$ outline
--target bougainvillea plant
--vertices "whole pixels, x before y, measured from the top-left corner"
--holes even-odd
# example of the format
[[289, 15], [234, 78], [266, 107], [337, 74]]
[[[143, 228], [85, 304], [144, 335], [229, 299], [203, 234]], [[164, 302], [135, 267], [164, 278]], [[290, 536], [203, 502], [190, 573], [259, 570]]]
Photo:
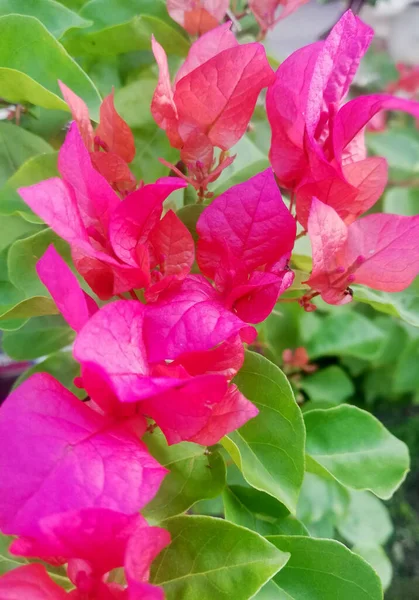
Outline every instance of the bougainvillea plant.
[[[12, 569], [0, 578], [0, 600], [163, 600], [269, 599], [316, 600], [378, 600], [383, 597], [380, 579], [370, 564], [340, 542], [310, 533], [304, 523], [304, 503], [308, 502], [307, 482], [314, 480], [338, 513], [351, 494], [371, 492], [371, 498], [389, 499], [409, 470], [408, 450], [370, 414], [350, 405], [302, 411], [283, 372], [263, 353], [263, 323], [286, 302], [303, 314], [355, 301], [358, 284], [381, 293], [405, 291], [419, 273], [419, 217], [369, 213], [387, 184], [386, 159], [367, 156], [363, 129], [380, 110], [404, 111], [419, 119], [419, 103], [388, 95], [361, 96], [347, 101], [348, 89], [374, 32], [350, 11], [344, 13], [327, 38], [296, 51], [274, 71], [260, 41], [241, 42], [226, 14], [240, 21], [225, 1], [168, 0], [168, 14], [195, 39], [174, 78], [170, 76], [165, 31], [172, 19], [161, 21], [151, 11], [143, 25], [147, 51], [152, 50], [160, 74], [147, 109], [156, 122], [154, 136], [168, 136], [164, 152], [154, 151], [162, 176], [146, 183], [135, 176], [136, 136], [115, 109], [113, 90], [100, 105], [84, 95], [76, 77], [57, 72], [55, 104], [71, 112], [72, 120], [58, 154], [58, 167], [17, 178], [19, 209], [36, 228], [27, 256], [23, 245], [9, 251], [8, 264], [28, 259], [33, 268], [29, 278], [36, 293], [5, 313], [11, 331], [20, 331], [14, 320], [27, 317], [58, 319], [71, 353], [67, 372], [55, 375], [54, 362], [37, 365], [16, 386], [0, 409], [0, 530], [6, 537]], [[268, 164], [246, 177], [235, 161], [247, 162], [244, 141], [256, 104], [262, 110], [264, 99], [272, 136]], [[262, 32], [305, 2], [249, 2]], [[309, 374], [317, 370], [304, 346], [283, 352], [284, 371], [291, 377], [296, 369]], [[88, 32], [68, 35], [67, 48], [93, 48], [102, 38], [86, 25]], [[27, 74], [9, 89], [10, 99], [30, 100]], [[43, 79], [30, 97], [48, 108], [51, 93]], [[295, 247], [301, 239], [310, 241], [312, 254], [303, 261]], [[198, 502], [222, 497], [212, 512], [197, 509]], [[92, 0], [78, 19], [92, 17]], [[175, 28], [173, 32], [188, 45], [186, 34]], [[33, 335], [49, 336], [42, 328]]]

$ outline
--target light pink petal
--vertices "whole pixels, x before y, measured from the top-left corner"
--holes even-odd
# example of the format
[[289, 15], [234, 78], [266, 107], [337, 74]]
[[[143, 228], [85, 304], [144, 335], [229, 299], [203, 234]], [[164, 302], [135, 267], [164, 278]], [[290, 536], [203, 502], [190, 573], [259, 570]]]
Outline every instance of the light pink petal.
[[166, 131], [172, 146], [181, 148], [182, 142], [177, 133], [178, 121], [177, 109], [173, 97], [173, 92], [171, 84], [166, 54], [162, 46], [156, 40], [152, 35], [152, 50], [159, 69], [159, 79], [151, 104], [151, 113], [155, 121], [160, 128]]
[[40, 564], [29, 564], [17, 568], [4, 574], [0, 578], [0, 600], [64, 600], [68, 597], [66, 592], [57, 584], [51, 580], [44, 566]]
[[373, 206], [383, 193], [387, 184], [388, 172], [387, 162], [384, 158], [376, 157], [370, 157], [358, 162], [348, 164], [343, 166], [343, 173], [349, 183], [358, 190], [358, 195], [352, 202], [345, 207], [341, 206], [343, 203], [341, 198], [340, 202], [327, 202], [335, 208], [344, 219], [346, 223], [350, 223]]
[[414, 117], [419, 118], [419, 103], [390, 95], [386, 95], [374, 94], [376, 95], [361, 96], [352, 100], [347, 103], [340, 109], [335, 118], [333, 134], [333, 142], [334, 152], [337, 162], [341, 159], [342, 154], [349, 144], [354, 138], [367, 124], [377, 113], [383, 110], [399, 110], [413, 115]]
[[[184, 77], [224, 50], [235, 47], [239, 45], [234, 35], [231, 31], [231, 23], [229, 22], [221, 25], [198, 38], [192, 45], [185, 61], [177, 73], [175, 80], [175, 85]], [[221, 2], [217, 0], [217, 3], [221, 5], [223, 4], [228, 6], [228, 2]]]
[[186, 187], [187, 183], [179, 178], [167, 177], [159, 180], [155, 183], [147, 185], [128, 195], [120, 204], [112, 216], [110, 227], [110, 240], [115, 254], [123, 261], [134, 266], [139, 264], [138, 247], [145, 244], [151, 231], [159, 221], [162, 211], [164, 200], [174, 191]]
[[277, 8], [281, 4], [281, 0], [249, 0], [249, 7], [253, 14], [255, 18], [258, 22], [262, 30], [265, 31], [272, 27], [275, 22], [275, 16]]
[[307, 101], [306, 113], [306, 122], [309, 135], [318, 139], [322, 137], [324, 128], [327, 132], [330, 124], [320, 122], [325, 112], [329, 112], [339, 106], [346, 95], [362, 57], [365, 53], [373, 37], [374, 31], [349, 10], [347, 10], [333, 28], [324, 43], [316, 61], [316, 66], [310, 82], [310, 89]]
[[251, 402], [244, 397], [235, 385], [230, 385], [222, 401], [216, 405], [212, 413], [211, 418], [204, 428], [191, 438], [190, 441], [209, 446], [215, 444], [225, 435], [245, 424], [250, 419], [256, 416], [259, 411]]
[[365, 259], [354, 273], [356, 283], [364, 284], [375, 289], [391, 292], [401, 291], [410, 285], [419, 272], [419, 216], [410, 217], [386, 214], [371, 214], [350, 225], [348, 229], [348, 239], [346, 255], [346, 262], [349, 267], [359, 255]]
[[283, 201], [271, 168], [244, 182], [232, 187], [217, 198], [204, 210], [199, 219], [197, 226], [199, 237], [197, 259], [203, 273], [213, 278], [223, 262], [225, 255], [232, 255], [238, 262], [241, 268], [249, 272], [259, 267], [276, 261], [283, 255], [291, 252], [295, 241], [296, 229], [295, 221]]
[[149, 455], [145, 447], [130, 430], [117, 422], [113, 423], [88, 407], [48, 374], [35, 374], [24, 382], [7, 398], [0, 411], [0, 467], [2, 475], [0, 482], [0, 527], [5, 533], [30, 536], [39, 520], [52, 514], [85, 508], [106, 508], [128, 514], [134, 514], [153, 498], [165, 474], [165, 470]]
[[79, 331], [92, 315], [98, 308], [94, 300], [87, 295], [81, 288], [75, 276], [62, 258], [55, 249], [52, 244], [37, 263], [36, 268], [39, 277], [51, 294], [58, 308], [67, 322], [75, 331]]
[[301, 6], [307, 3], [310, 0], [283, 0], [281, 3], [282, 9], [277, 19], [279, 21], [287, 17], [294, 12]]
[[192, 122], [207, 134], [212, 143], [223, 150], [228, 150], [240, 139], [245, 132], [254, 109], [260, 91], [272, 82], [274, 74], [267, 60], [265, 50], [260, 43], [249, 43], [224, 50], [177, 81], [174, 99], [180, 121]]
[[[154, 419], [166, 437], [168, 444], [174, 444], [183, 441], [196, 441], [200, 431], [207, 426], [213, 415], [215, 408], [222, 400], [227, 390], [227, 380], [223, 375], [211, 374], [194, 377], [163, 393], [148, 400], [141, 401], [141, 409], [147, 415]], [[218, 439], [211, 443], [217, 443], [225, 433], [221, 432]]]
[[64, 143], [59, 152], [58, 167], [65, 182], [71, 186], [74, 197], [85, 227], [93, 229], [106, 239], [110, 216], [120, 203], [119, 198], [104, 177], [93, 167], [89, 153], [85, 147], [77, 127], [73, 124], [68, 132]]
[[253, 327], [248, 326], [231, 312], [224, 307], [214, 289], [201, 277], [196, 276], [185, 279], [186, 284], [181, 287], [177, 292], [172, 292], [162, 295], [156, 303], [147, 305], [144, 327], [144, 333], [150, 362], [158, 362], [168, 359], [175, 359], [184, 353], [209, 350], [224, 341], [239, 333], [249, 342], [257, 335]]
[[336, 284], [336, 280], [339, 276], [340, 269], [345, 272], [345, 262], [344, 258], [348, 236], [348, 228], [333, 208], [321, 202], [317, 198], [313, 198], [308, 223], [308, 231], [312, 248], [313, 266], [312, 273], [308, 281], [309, 285], [319, 292], [326, 301], [332, 303], [340, 303], [343, 292], [347, 286], [346, 279]]
[[88, 107], [84, 101], [62, 82], [58, 81], [60, 89], [65, 101], [69, 107], [73, 118], [77, 124], [82, 138], [86, 147], [90, 152], [93, 148], [93, 144], [94, 134], [90, 119]]
[[196, 127], [195, 127], [186, 134], [182, 128], [181, 133], [182, 137], [185, 141], [180, 153], [181, 159], [188, 169], [192, 171], [201, 169], [201, 171], [208, 172], [214, 164], [214, 148], [206, 134], [202, 132]]
[[319, 54], [325, 42], [317, 42], [296, 51], [281, 64], [276, 73], [274, 82], [268, 89], [266, 101], [267, 114], [272, 132], [272, 138], [269, 156], [272, 166], [281, 186], [293, 188], [307, 173], [307, 159], [304, 148], [305, 113], [311, 81]]
[[116, 154], [129, 164], [134, 158], [136, 149], [133, 135], [128, 125], [117, 112], [114, 105], [114, 90], [112, 93], [105, 97], [100, 108], [100, 123], [96, 130], [96, 134], [107, 147], [106, 150]]

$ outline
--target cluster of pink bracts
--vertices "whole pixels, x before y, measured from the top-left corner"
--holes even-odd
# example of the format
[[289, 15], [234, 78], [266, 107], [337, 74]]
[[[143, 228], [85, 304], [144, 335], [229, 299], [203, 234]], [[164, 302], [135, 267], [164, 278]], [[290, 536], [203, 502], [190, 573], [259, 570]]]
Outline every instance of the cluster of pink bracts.
[[[359, 62], [371, 38], [371, 30], [348, 11], [326, 39], [294, 53], [274, 74], [259, 43], [239, 45], [226, 24], [204, 35], [193, 46], [172, 87], [163, 50], [156, 41], [152, 44], [161, 72], [152, 105], [153, 115], [180, 153], [189, 175], [163, 178], [153, 184], [137, 186], [127, 165], [135, 154], [130, 131], [114, 109], [111, 95], [102, 105], [100, 126], [93, 132], [85, 104], [63, 85], [62, 90], [75, 118], [58, 157], [61, 176], [19, 190], [24, 200], [71, 248], [75, 268], [101, 301], [120, 297], [100, 308], [81, 288], [76, 277], [52, 245], [37, 264], [37, 272], [69, 325], [77, 332], [73, 353], [82, 370], [76, 384], [87, 392], [84, 404], [48, 374], [35, 374], [10, 395], [0, 412], [0, 530], [17, 537], [10, 547], [13, 554], [41, 559], [53, 565], [68, 564], [68, 576], [76, 588], [68, 594], [53, 582], [41, 564], [26, 565], [0, 578], [0, 597], [5, 600], [20, 597], [56, 600], [158, 600], [164, 592], [148, 583], [150, 563], [170, 541], [167, 531], [151, 526], [137, 513], [155, 496], [166, 473], [140, 439], [148, 428], [158, 425], [170, 445], [184, 440], [211, 446], [259, 412], [231, 382], [244, 360], [244, 343], [251, 343], [257, 334], [252, 324], [265, 320], [295, 277], [288, 265], [296, 237], [297, 221], [308, 230], [313, 250], [313, 270], [307, 284], [312, 288], [299, 302], [310, 311], [312, 296], [320, 294], [327, 303], [341, 304], [351, 300], [350, 282], [362, 283], [379, 290], [398, 291], [407, 287], [419, 271], [419, 217], [374, 214], [357, 220], [379, 197], [386, 183], [385, 159], [365, 157], [362, 129], [379, 109], [403, 109], [419, 117], [419, 104], [386, 96], [367, 96], [341, 104]], [[203, 192], [232, 159], [226, 154], [246, 130], [261, 88], [268, 86], [267, 109], [272, 131], [271, 162], [273, 167], [226, 191], [204, 209], [197, 223], [198, 243], [173, 211], [163, 212], [163, 202], [171, 193], [186, 187], [188, 181]], [[124, 567], [126, 586], [107, 582], [108, 572]], [[277, 183], [291, 191], [291, 212], [296, 206], [296, 219], [282, 200]], [[221, 149], [219, 165], [214, 168], [214, 149]], [[190, 274], [195, 259], [201, 274]]]

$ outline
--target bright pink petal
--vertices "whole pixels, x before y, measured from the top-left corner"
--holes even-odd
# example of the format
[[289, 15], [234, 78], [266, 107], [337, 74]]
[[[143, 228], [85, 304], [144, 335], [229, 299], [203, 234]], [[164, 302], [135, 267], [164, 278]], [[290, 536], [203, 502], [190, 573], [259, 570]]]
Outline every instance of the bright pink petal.
[[94, 134], [90, 119], [88, 108], [84, 101], [62, 82], [58, 81], [60, 89], [65, 101], [69, 107], [73, 118], [77, 125], [86, 148], [90, 151], [93, 149], [93, 144]]
[[185, 61], [177, 73], [175, 80], [175, 85], [184, 77], [224, 50], [235, 47], [239, 45], [234, 35], [231, 31], [231, 22], [223, 24], [198, 38], [192, 45]]
[[339, 162], [343, 152], [354, 138], [367, 124], [374, 115], [383, 110], [399, 110], [413, 115], [414, 117], [419, 118], [419, 102], [415, 102], [401, 98], [388, 95], [374, 94], [376, 95], [362, 96], [350, 101], [343, 106], [337, 114], [334, 123], [333, 138], [334, 154]]
[[200, 375], [206, 373], [215, 373], [225, 375], [229, 381], [235, 376], [242, 366], [244, 361], [244, 347], [239, 335], [236, 335], [230, 340], [223, 342], [215, 348], [207, 351], [186, 353], [181, 355], [174, 363], [182, 365], [191, 376]]
[[166, 132], [173, 147], [181, 147], [182, 142], [177, 133], [178, 121], [177, 109], [174, 102], [172, 89], [166, 54], [162, 46], [156, 40], [152, 35], [152, 48], [155, 59], [159, 68], [159, 79], [151, 104], [151, 113], [158, 126]]
[[[184, 441], [198, 441], [199, 432], [208, 425], [218, 405], [222, 400], [227, 390], [227, 381], [224, 376], [215, 374], [199, 376], [189, 379], [158, 396], [141, 402], [141, 409], [159, 425], [169, 444], [174, 444]], [[225, 433], [221, 432], [216, 441], [211, 443], [217, 443]]]
[[138, 247], [145, 244], [151, 231], [157, 224], [161, 216], [164, 200], [174, 191], [186, 187], [187, 183], [179, 178], [169, 177], [159, 179], [156, 183], [147, 185], [128, 195], [120, 204], [112, 216], [110, 227], [110, 240], [115, 254], [124, 262], [134, 265], [139, 265]]
[[87, 295], [81, 288], [76, 278], [68, 266], [52, 245], [51, 245], [37, 263], [36, 268], [39, 277], [51, 294], [58, 308], [67, 322], [75, 331], [79, 331], [92, 315], [98, 308], [94, 300]]
[[144, 333], [150, 362], [158, 362], [168, 359], [175, 359], [184, 353], [208, 350], [215, 347], [220, 343], [239, 333], [248, 341], [252, 341], [256, 334], [254, 328], [247, 325], [223, 306], [216, 292], [203, 277], [195, 276], [186, 278], [181, 288], [177, 291], [162, 295], [156, 303], [148, 305], [144, 325]]
[[68, 598], [67, 594], [61, 587], [51, 580], [44, 566], [40, 564], [28, 564], [8, 572], [0, 577], [0, 600], [64, 600]]
[[244, 397], [235, 385], [230, 385], [228, 390], [221, 402], [217, 403], [212, 413], [211, 418], [204, 428], [191, 438], [190, 441], [209, 446], [215, 444], [225, 435], [245, 424], [250, 419], [256, 416], [259, 411], [251, 402]]
[[350, 225], [348, 229], [348, 240], [345, 260], [349, 267], [360, 255], [365, 259], [354, 273], [354, 279], [356, 283], [364, 284], [375, 289], [391, 292], [401, 291], [410, 285], [419, 272], [419, 216], [409, 217], [386, 214], [371, 214]]
[[251, 43], [226, 49], [183, 77], [177, 82], [174, 97], [179, 119], [194, 123], [207, 134], [212, 143], [223, 150], [228, 150], [240, 139], [245, 132], [254, 109], [260, 91], [272, 82], [273, 74], [262, 45], [258, 43]]
[[121, 157], [114, 153], [96, 151], [90, 154], [92, 163], [95, 168], [116, 190], [124, 194], [135, 189], [136, 185], [136, 181], [135, 177], [131, 172], [127, 164]]
[[135, 144], [133, 135], [128, 125], [117, 112], [114, 105], [114, 91], [105, 97], [100, 108], [100, 123], [95, 133], [106, 146], [106, 150], [116, 154], [129, 164], [134, 159], [135, 153]]
[[145, 447], [131, 431], [120, 424], [111, 422], [86, 406], [65, 388], [48, 374], [35, 374], [23, 383], [7, 398], [0, 411], [0, 466], [2, 475], [0, 483], [0, 526], [5, 533], [18, 534], [30, 536], [36, 523], [43, 518], [56, 513], [85, 508], [106, 508], [129, 514], [134, 513], [154, 497], [165, 474], [165, 470], [148, 454]]
[[119, 206], [120, 200], [105, 178], [100, 175], [92, 165], [89, 153], [85, 147], [77, 127], [72, 125], [59, 152], [58, 167], [65, 182], [71, 186], [79, 212], [86, 228], [94, 229], [101, 236], [106, 237], [110, 216], [114, 210]]

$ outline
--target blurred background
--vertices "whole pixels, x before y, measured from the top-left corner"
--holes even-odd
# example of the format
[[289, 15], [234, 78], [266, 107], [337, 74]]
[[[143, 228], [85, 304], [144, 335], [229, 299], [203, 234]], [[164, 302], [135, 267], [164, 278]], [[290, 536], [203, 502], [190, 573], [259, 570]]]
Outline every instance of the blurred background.
[[[383, 293], [355, 290], [357, 302], [339, 308], [319, 303], [316, 312], [306, 313], [295, 303], [281, 304], [260, 328], [258, 342], [253, 348], [281, 366], [288, 376], [303, 411], [349, 402], [374, 413], [387, 428], [409, 446], [412, 463], [406, 482], [390, 501], [382, 503], [367, 492], [356, 492], [347, 497], [331, 483], [309, 473], [304, 483], [297, 515], [315, 537], [335, 537], [357, 551], [375, 566], [386, 588], [386, 600], [414, 600], [419, 598], [419, 280], [407, 294], [395, 294], [390, 305]], [[375, 3], [353, 0], [349, 3], [310, 0], [268, 33], [264, 42], [273, 67], [297, 49], [324, 37], [348, 5], [375, 29], [375, 39], [362, 63], [351, 91], [351, 96], [373, 92], [386, 92], [419, 100], [419, 4], [408, 0], [381, 0]], [[42, 225], [17, 209], [15, 188], [25, 183], [25, 172], [19, 171], [26, 161], [39, 152], [52, 152], [61, 145], [69, 115], [62, 111], [12, 105], [5, 99], [0, 99], [0, 207], [0, 273], [7, 273], [7, 257], [20, 267], [13, 281], [2, 275], [0, 282], [0, 308], [7, 310], [23, 293], [27, 295], [39, 284], [33, 274], [34, 240]], [[76, 57], [103, 95], [116, 86], [115, 105], [134, 132], [138, 150], [133, 169], [137, 177], [148, 182], [167, 174], [167, 169], [156, 160], [159, 155], [175, 163], [176, 153], [152, 120], [149, 107], [157, 75], [151, 51], [123, 46], [113, 54], [109, 49], [105, 57], [98, 52]], [[70, 387], [77, 370], [68, 347], [72, 339], [60, 316], [2, 320], [0, 367], [0, 396], [3, 400], [16, 379], [28, 374], [28, 370], [48, 370]], [[419, 124], [407, 115], [381, 113], [369, 125], [367, 140], [369, 153], [387, 157], [390, 166], [389, 187], [373, 210], [408, 215], [419, 214]], [[238, 158], [217, 183], [215, 192], [219, 193], [246, 173], [247, 177], [266, 168], [270, 137], [262, 99], [256, 110], [248, 133], [239, 143]], [[308, 239], [302, 238], [298, 243], [294, 267], [300, 271], [300, 282], [310, 268], [310, 249]], [[241, 22], [241, 36], [258, 33], [255, 23], [250, 17]], [[34, 146], [34, 138], [16, 139], [18, 128], [50, 144], [46, 147]], [[216, 501], [209, 507], [202, 503], [193, 507], [196, 512], [218, 512]], [[68, 0], [65, 4], [78, 9], [84, 4], [83, 0]], [[239, 476], [231, 468], [231, 483]], [[182, 60], [170, 55], [171, 63]]]

